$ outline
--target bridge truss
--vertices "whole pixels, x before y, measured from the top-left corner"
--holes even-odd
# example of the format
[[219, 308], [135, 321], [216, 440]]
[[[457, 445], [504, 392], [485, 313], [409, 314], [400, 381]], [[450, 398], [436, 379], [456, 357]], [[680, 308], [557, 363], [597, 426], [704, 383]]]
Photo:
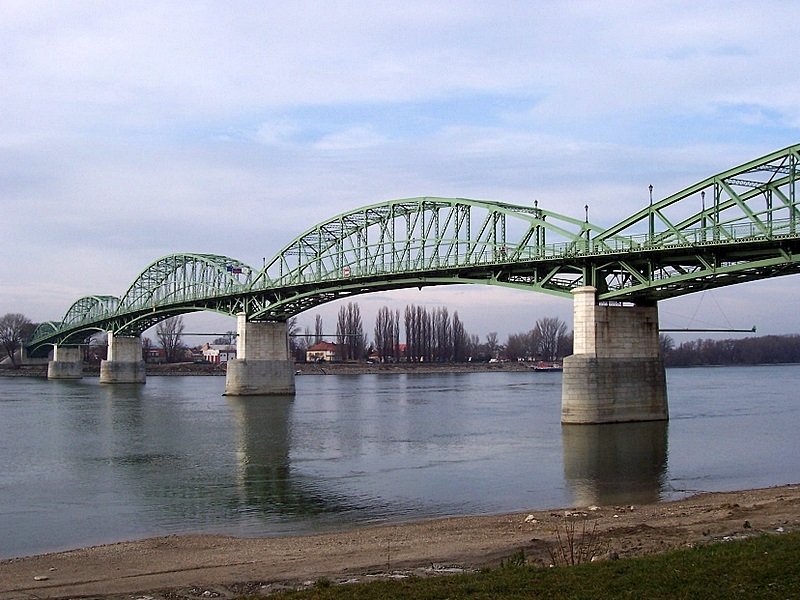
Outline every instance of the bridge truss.
[[457, 198], [421, 197], [378, 203], [339, 215], [313, 226], [290, 242], [258, 271], [231, 257], [206, 254], [176, 254], [160, 258], [144, 270], [122, 297], [88, 296], [73, 303], [61, 321], [40, 324], [28, 346], [34, 353], [51, 344], [75, 343], [97, 330], [136, 335], [170, 316], [208, 310], [230, 315], [245, 313], [250, 320], [283, 320], [325, 302], [378, 290], [470, 283], [499, 285], [569, 297], [574, 288], [590, 284], [598, 289], [598, 300], [645, 303], [720, 286], [800, 272], [800, 214], [796, 194], [800, 144], [773, 153], [714, 176], [647, 206], [609, 229], [537, 207]]

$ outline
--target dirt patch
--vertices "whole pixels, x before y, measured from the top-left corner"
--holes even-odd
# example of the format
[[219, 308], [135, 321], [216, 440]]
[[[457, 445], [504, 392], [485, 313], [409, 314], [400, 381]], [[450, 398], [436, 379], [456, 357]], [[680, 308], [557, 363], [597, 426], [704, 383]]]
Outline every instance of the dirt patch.
[[670, 549], [769, 533], [779, 533], [800, 529], [800, 484], [781, 487], [725, 493], [703, 494], [686, 499], [643, 506], [584, 507], [502, 515], [440, 519], [400, 525], [367, 527], [320, 535], [250, 539], [200, 535], [175, 536], [120, 543], [0, 562], [0, 600], [31, 598], [63, 598], [81, 596], [97, 598], [150, 598], [155, 600], [201, 598], [229, 598], [242, 593], [261, 593], [305, 585], [323, 577], [335, 582], [410, 575], [439, 575], [495, 565], [523, 549], [529, 562], [547, 565], [559, 534], [570, 521], [585, 525], [597, 546], [599, 559], [658, 553]]

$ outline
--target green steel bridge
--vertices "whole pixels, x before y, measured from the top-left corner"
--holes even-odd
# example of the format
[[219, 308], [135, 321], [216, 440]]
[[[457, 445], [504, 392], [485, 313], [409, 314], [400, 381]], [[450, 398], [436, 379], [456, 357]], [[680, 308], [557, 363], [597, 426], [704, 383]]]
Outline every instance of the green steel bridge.
[[538, 207], [458, 198], [418, 197], [374, 204], [333, 217], [314, 226], [295, 238], [259, 270], [231, 257], [207, 254], [175, 254], [163, 257], [145, 268], [122, 296], [90, 295], [75, 301], [61, 320], [39, 324], [26, 348], [32, 357], [47, 354], [50, 346], [79, 344], [95, 331], [109, 331], [122, 336], [136, 336], [168, 317], [199, 311], [212, 311], [228, 315], [245, 314], [248, 321], [282, 321], [323, 303], [373, 291], [436, 285], [490, 284], [570, 297], [576, 287], [591, 286], [597, 289], [597, 300], [651, 305], [660, 300], [707, 289], [800, 272], [800, 211], [796, 194], [800, 157], [800, 145], [795, 145], [707, 178], [675, 194], [651, 203], [610, 228], [601, 227], [584, 218], [574, 218]]

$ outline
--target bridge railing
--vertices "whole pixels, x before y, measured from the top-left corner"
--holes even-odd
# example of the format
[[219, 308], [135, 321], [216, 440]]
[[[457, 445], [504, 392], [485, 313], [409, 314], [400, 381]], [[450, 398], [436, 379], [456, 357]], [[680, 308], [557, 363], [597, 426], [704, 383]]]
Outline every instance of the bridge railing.
[[798, 235], [795, 219], [785, 218], [759, 222], [752, 221], [735, 223], [708, 224], [704, 226], [676, 231], [659, 232], [652, 236], [648, 234], [639, 234], [623, 236], [598, 241], [592, 240], [592, 254], [604, 254], [642, 250], [715, 244], [723, 242], [757, 240], [767, 240]]

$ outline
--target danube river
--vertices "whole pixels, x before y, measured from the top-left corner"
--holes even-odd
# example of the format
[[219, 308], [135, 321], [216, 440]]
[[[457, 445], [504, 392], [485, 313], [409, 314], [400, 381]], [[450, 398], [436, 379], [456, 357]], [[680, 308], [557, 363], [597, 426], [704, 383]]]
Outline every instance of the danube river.
[[101, 386], [93, 377], [70, 382], [0, 377], [0, 558], [157, 535], [204, 532], [249, 536], [315, 532], [371, 523], [404, 521], [447, 515], [475, 514], [596, 504], [636, 504], [679, 497], [696, 492], [760, 487], [800, 481], [800, 365], [720, 368], [672, 369], [667, 372], [671, 422], [665, 423], [562, 427], [559, 422], [561, 377], [558, 373], [510, 372], [482, 373], [300, 376], [295, 398], [223, 398], [223, 377], [149, 377], [145, 386]]

